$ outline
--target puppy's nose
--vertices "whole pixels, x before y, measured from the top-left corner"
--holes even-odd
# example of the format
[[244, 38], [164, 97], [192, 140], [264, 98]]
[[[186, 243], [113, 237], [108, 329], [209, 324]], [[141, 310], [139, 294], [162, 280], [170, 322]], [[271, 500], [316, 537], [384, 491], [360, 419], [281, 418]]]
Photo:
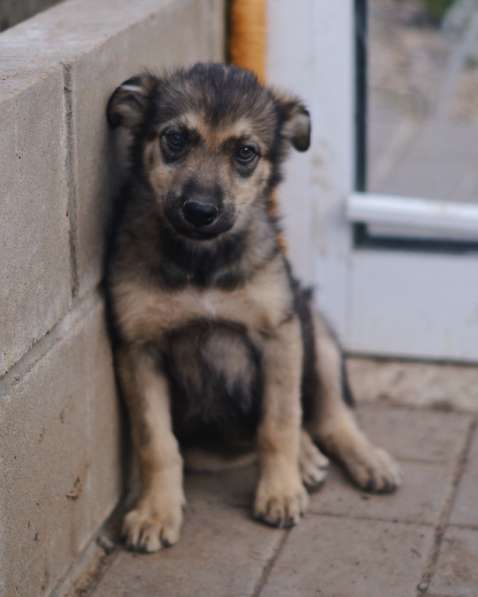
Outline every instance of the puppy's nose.
[[191, 224], [198, 228], [206, 226], [213, 223], [217, 218], [219, 214], [219, 209], [210, 203], [194, 200], [187, 200], [183, 206], [183, 214], [185, 219]]

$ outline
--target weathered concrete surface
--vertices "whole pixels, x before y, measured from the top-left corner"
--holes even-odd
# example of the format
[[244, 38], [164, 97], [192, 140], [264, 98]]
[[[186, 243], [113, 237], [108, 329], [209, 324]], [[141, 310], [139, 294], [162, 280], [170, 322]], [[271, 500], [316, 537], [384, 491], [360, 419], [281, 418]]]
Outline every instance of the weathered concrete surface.
[[63, 82], [60, 69], [42, 75], [30, 76], [28, 81], [14, 82], [0, 87], [0, 162], [2, 166], [0, 182], [0, 376], [7, 370], [66, 313], [70, 302], [70, 278], [68, 202], [66, 175], [64, 169], [66, 157]]
[[458, 491], [451, 515], [450, 519], [452, 524], [473, 526], [478, 529], [478, 433], [475, 431], [474, 437], [465, 465], [463, 476], [458, 487]]
[[0, 488], [0, 594], [11, 596], [43, 595], [48, 593], [68, 568], [115, 505], [119, 494], [120, 478], [117, 406], [109, 346], [103, 330], [101, 305], [96, 300], [83, 316], [52, 348], [18, 383], [12, 385], [0, 400], [0, 458], [2, 473]]
[[467, 440], [467, 435], [473, 420], [472, 415], [448, 412], [433, 412], [426, 410], [412, 410], [401, 408], [395, 408], [383, 403], [360, 405], [357, 414], [359, 420], [364, 430], [368, 432], [370, 438], [376, 443], [387, 447], [398, 459], [434, 463], [446, 463], [455, 465], [461, 454]]
[[186, 519], [186, 524], [181, 541], [176, 547], [145, 558], [140, 555], [131, 555], [125, 552], [120, 553], [95, 593], [96, 597], [125, 597], [129, 596], [154, 597], [165, 595], [179, 597], [189, 597], [193, 595], [200, 597], [241, 597], [252, 594], [261, 577], [263, 569], [274, 554], [285, 531], [264, 530], [259, 524], [252, 521], [246, 512], [241, 509], [226, 509], [216, 504], [213, 510], [192, 505]]
[[385, 400], [393, 404], [400, 404], [416, 407], [430, 407], [443, 410], [459, 410], [478, 413], [478, 368], [473, 366], [374, 359], [354, 357], [347, 359], [347, 366], [355, 396], [359, 402], [368, 402], [380, 400]]
[[450, 527], [444, 537], [436, 568], [436, 572], [430, 588], [432, 592], [455, 597], [475, 597], [478, 593], [478, 530], [465, 529]]
[[[140, 597], [177, 595], [263, 597], [392, 597], [417, 596], [428, 590], [427, 595], [459, 595], [474, 596], [477, 551], [475, 529], [465, 532], [450, 525], [442, 542], [443, 529], [447, 528], [457, 482], [461, 475], [474, 417], [470, 415], [417, 410], [370, 404], [359, 408], [359, 417], [365, 422], [372, 439], [387, 448], [400, 460], [405, 476], [403, 488], [394, 496], [370, 496], [352, 487], [337, 468], [333, 467], [324, 487], [312, 496], [310, 512], [297, 528], [288, 531], [271, 529], [252, 522], [249, 517], [257, 473], [255, 467], [214, 475], [188, 475], [186, 486], [188, 508], [183, 535], [179, 545], [153, 556], [133, 555], [118, 548], [106, 561], [104, 574], [95, 579], [95, 588], [85, 594], [91, 597]], [[457, 560], [454, 550], [457, 544], [464, 556]]]
[[334, 596], [361, 597], [402, 597], [415, 594], [415, 589], [421, 578], [421, 572], [433, 539], [433, 529], [372, 520], [354, 520], [346, 518], [321, 517], [313, 518], [291, 533], [289, 539], [276, 562], [271, 575], [261, 593], [261, 597], [330, 597]]

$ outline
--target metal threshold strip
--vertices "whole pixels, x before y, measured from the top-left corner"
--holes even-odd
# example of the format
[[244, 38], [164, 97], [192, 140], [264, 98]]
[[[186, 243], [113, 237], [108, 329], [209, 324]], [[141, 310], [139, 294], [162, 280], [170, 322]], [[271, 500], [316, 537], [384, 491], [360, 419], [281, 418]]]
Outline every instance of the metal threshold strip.
[[350, 223], [366, 225], [367, 232], [370, 237], [412, 239], [417, 240], [435, 240], [470, 243], [478, 242], [478, 204], [453, 202], [386, 195], [365, 193], [355, 193], [348, 197], [346, 208], [346, 217]]

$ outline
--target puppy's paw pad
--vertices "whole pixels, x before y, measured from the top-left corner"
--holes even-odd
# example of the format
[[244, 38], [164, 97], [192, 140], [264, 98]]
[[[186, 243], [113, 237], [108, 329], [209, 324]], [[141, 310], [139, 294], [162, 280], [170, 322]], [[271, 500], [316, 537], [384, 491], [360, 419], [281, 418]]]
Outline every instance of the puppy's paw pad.
[[132, 550], [150, 553], [158, 551], [163, 547], [168, 547], [174, 545], [179, 539], [181, 524], [181, 513], [176, 512], [157, 514], [154, 510], [139, 507], [130, 511], [124, 518], [122, 533], [127, 547]]
[[269, 525], [281, 528], [291, 527], [297, 524], [306, 511], [308, 504], [308, 496], [302, 483], [298, 483], [296, 487], [292, 487], [285, 491], [270, 492], [266, 487], [259, 487], [256, 498], [254, 512], [256, 518]]
[[360, 454], [356, 454], [346, 464], [351, 475], [358, 485], [367, 491], [377, 493], [392, 493], [400, 486], [402, 479], [400, 468], [397, 462], [384, 450], [371, 445], [368, 449]]
[[328, 473], [329, 461], [325, 455], [324, 456], [311, 440], [301, 442], [301, 448], [299, 460], [299, 466], [303, 484], [310, 490], [316, 489], [323, 484]]

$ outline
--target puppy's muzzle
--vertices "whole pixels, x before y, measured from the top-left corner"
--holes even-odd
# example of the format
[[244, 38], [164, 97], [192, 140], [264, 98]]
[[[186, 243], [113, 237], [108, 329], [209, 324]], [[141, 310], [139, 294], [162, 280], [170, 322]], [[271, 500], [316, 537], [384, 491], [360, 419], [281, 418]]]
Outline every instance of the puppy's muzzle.
[[218, 218], [220, 213], [218, 207], [206, 201], [196, 200], [187, 200], [183, 205], [182, 210], [184, 219], [193, 226], [197, 228], [201, 228], [213, 224]]

